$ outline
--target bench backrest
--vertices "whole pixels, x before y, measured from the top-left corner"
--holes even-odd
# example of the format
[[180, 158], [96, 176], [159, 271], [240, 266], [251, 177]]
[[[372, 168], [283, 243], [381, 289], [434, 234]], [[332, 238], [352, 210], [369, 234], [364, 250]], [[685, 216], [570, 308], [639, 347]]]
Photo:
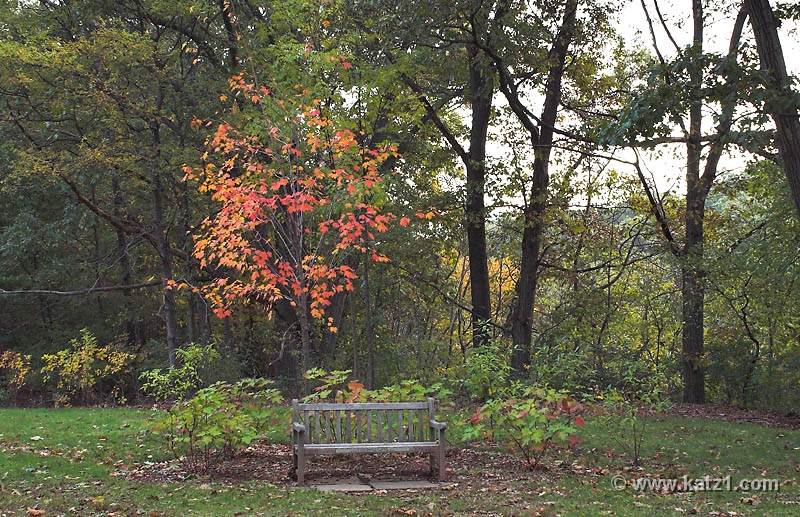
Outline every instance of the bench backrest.
[[400, 442], [436, 441], [436, 436], [430, 431], [429, 422], [434, 419], [434, 399], [430, 397], [427, 401], [419, 402], [367, 403], [301, 403], [296, 399], [292, 400], [293, 414], [293, 421], [305, 425], [305, 442], [321, 444], [326, 443], [375, 443]]

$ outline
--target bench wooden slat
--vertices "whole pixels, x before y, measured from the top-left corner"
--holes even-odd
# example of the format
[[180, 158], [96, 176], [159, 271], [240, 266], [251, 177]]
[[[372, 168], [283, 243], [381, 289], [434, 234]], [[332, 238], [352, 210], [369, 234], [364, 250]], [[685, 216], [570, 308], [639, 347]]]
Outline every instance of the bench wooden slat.
[[371, 443], [349, 444], [308, 444], [304, 448], [307, 454], [339, 454], [362, 453], [372, 453], [383, 452], [392, 453], [415, 452], [428, 452], [437, 450], [438, 446], [435, 442], [395, 442], [391, 443]]
[[389, 453], [404, 452], [430, 453], [431, 473], [435, 472], [434, 464], [438, 462], [438, 478], [443, 479], [445, 472], [445, 449], [444, 432], [446, 424], [435, 420], [435, 407], [433, 399], [429, 398], [427, 402], [328, 404], [321, 403], [301, 404], [296, 399], [292, 401], [294, 470], [299, 484], [304, 484], [304, 469], [308, 456], [324, 454], [368, 453], [385, 452]]
[[370, 409], [374, 410], [425, 409], [428, 407], [426, 402], [393, 402], [389, 403], [373, 402], [367, 403], [298, 403], [300, 410], [308, 410], [312, 411], [321, 410], [366, 410]]

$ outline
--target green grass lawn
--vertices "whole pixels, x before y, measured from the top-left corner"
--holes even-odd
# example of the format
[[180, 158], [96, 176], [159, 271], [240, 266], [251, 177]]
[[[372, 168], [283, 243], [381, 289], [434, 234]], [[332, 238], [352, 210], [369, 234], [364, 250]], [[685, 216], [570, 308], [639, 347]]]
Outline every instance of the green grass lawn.
[[[225, 482], [202, 476], [179, 483], [137, 482], [120, 473], [171, 457], [150, 430], [162, 415], [149, 409], [0, 409], [0, 515], [89, 515], [389, 515], [777, 515], [800, 515], [800, 432], [709, 420], [657, 417], [648, 419], [642, 467], [631, 467], [629, 439], [595, 421], [587, 421], [582, 443], [575, 451], [557, 450], [546, 458], [547, 470], [529, 472], [521, 469], [512, 457], [484, 444], [458, 444], [480, 462], [455, 461], [463, 453], [454, 452], [451, 489], [361, 494], [329, 494], [284, 483], [278, 485], [255, 481]], [[733, 488], [744, 480], [776, 479], [781, 483], [778, 492], [636, 490], [632, 485], [637, 478], [684, 478], [692, 480], [703, 477], [729, 479]], [[289, 439], [280, 428], [272, 438], [284, 442]], [[274, 468], [288, 469], [291, 459], [287, 456], [285, 463]], [[283, 408], [287, 425], [291, 418]]]

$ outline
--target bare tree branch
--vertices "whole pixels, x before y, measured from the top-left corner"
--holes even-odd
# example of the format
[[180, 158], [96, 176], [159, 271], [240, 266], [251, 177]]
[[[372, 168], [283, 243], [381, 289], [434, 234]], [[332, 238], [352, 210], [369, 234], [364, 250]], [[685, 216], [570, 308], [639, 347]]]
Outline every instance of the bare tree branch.
[[13, 295], [26, 295], [30, 294], [41, 295], [72, 296], [76, 296], [104, 292], [138, 289], [148, 287], [161, 286], [161, 279], [147, 282], [117, 286], [112, 286], [92, 287], [84, 289], [72, 291], [64, 291], [37, 289], [23, 290], [8, 290], [0, 289], [0, 294]]

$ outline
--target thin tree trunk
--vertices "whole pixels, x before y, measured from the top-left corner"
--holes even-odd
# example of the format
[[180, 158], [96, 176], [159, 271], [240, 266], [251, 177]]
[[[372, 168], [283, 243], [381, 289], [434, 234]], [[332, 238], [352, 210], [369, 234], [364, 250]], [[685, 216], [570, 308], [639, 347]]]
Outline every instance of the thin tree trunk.
[[[297, 314], [300, 328], [300, 332], [302, 353], [301, 366], [303, 375], [309, 368], [309, 358], [311, 346], [311, 324], [309, 316], [309, 307], [308, 294], [304, 293], [299, 297], [297, 309]], [[304, 394], [308, 396], [308, 382], [303, 382]]]
[[359, 346], [357, 332], [355, 302], [355, 298], [353, 294], [349, 292], [348, 298], [349, 298], [352, 339], [353, 375], [354, 379], [359, 379]]
[[[132, 348], [140, 344], [137, 322], [133, 319], [134, 307], [132, 300], [132, 289], [125, 289], [123, 292], [124, 307], [125, 313], [126, 344]], [[117, 244], [117, 250], [122, 270], [123, 285], [131, 285], [133, 282], [133, 277], [130, 259], [127, 248], [128, 244], [126, 233], [121, 228], [116, 228]], [[123, 205], [124, 201], [118, 171], [114, 170], [112, 174], [113, 212], [116, 217], [124, 218], [123, 209]]]
[[371, 286], [369, 277], [370, 265], [370, 259], [367, 253], [364, 254], [364, 272], [363, 277], [364, 293], [365, 315], [365, 338], [368, 348], [366, 385], [368, 389], [374, 389], [375, 375], [375, 347], [373, 331], [372, 306], [371, 301]]
[[168, 357], [170, 369], [176, 366], [176, 351], [178, 347], [178, 334], [177, 313], [174, 293], [170, 283], [173, 279], [173, 275], [171, 259], [171, 252], [163, 219], [163, 201], [164, 189], [161, 175], [159, 159], [160, 153], [160, 128], [158, 122], [153, 122], [151, 126], [152, 142], [151, 170], [152, 175], [153, 225], [152, 231], [156, 241], [156, 245], [160, 260], [160, 269], [163, 293], [164, 318], [166, 330]]

